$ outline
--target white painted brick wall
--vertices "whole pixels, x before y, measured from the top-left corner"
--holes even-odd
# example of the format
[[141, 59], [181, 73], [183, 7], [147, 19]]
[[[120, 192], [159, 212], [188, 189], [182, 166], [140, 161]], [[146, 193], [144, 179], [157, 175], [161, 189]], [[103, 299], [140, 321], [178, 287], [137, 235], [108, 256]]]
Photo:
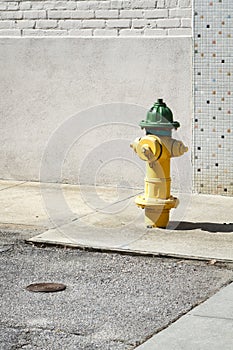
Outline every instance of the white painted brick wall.
[[103, 20], [93, 19], [95, 20], [83, 20], [82, 25], [83, 28], [104, 28], [105, 26], [105, 21]]
[[55, 36], [59, 35], [66, 36], [130, 36], [178, 36], [182, 35], [187, 36], [192, 36], [192, 0], [102, 0], [98, 1], [76, 0], [46, 0], [38, 1], [34, 0], [30, 1], [0, 0], [0, 36]]
[[134, 9], [136, 10], [120, 10], [119, 13], [119, 17], [122, 18], [143, 18], [144, 16], [144, 10], [138, 9]]
[[93, 33], [94, 33], [94, 36], [112, 36], [116, 37], [118, 34], [118, 33], [117, 29], [108, 29], [104, 28], [106, 29], [95, 29]]
[[116, 20], [107, 20], [106, 23], [106, 27], [109, 28], [130, 28], [131, 26], [131, 20], [127, 19], [118, 19]]
[[36, 23], [36, 29], [47, 29], [56, 28], [58, 24], [59, 23], [55, 20], [37, 20]]

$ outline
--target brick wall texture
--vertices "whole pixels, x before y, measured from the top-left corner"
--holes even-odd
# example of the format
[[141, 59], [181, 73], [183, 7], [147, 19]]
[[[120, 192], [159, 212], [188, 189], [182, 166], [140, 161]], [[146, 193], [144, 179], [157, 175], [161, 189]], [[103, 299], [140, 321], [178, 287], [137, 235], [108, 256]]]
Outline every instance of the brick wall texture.
[[113, 0], [91, 1], [82, 0], [80, 1], [59, 1], [55, 0], [45, 1], [2, 1], [0, 3], [0, 36], [97, 36], [175, 36], [188, 36], [192, 35], [192, 0]]

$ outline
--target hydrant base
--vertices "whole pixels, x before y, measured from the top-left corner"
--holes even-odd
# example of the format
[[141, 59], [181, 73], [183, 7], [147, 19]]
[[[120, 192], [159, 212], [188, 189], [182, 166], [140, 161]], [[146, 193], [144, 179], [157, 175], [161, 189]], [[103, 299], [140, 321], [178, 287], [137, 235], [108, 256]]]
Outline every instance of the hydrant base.
[[155, 227], [164, 228], [168, 225], [169, 219], [169, 215], [170, 209], [174, 208], [178, 206], [179, 200], [176, 198], [172, 196], [168, 199], [152, 199], [146, 198], [143, 196], [137, 196], [135, 200], [136, 204], [143, 209], [145, 209], [145, 222], [146, 226], [151, 227]]
[[168, 226], [169, 218], [169, 213], [170, 209], [164, 209], [161, 211], [153, 208], [147, 207], [149, 208], [145, 208], [145, 223], [147, 227], [151, 227], [166, 228], [167, 224]]

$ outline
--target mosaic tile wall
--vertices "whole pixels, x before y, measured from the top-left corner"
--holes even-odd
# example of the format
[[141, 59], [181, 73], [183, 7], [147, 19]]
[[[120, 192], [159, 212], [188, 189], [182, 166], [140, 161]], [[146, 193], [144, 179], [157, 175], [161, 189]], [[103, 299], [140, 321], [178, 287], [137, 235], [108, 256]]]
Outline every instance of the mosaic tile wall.
[[200, 193], [206, 193], [226, 195], [233, 195], [233, 0], [215, 0], [211, 1], [203, 0], [194, 0], [194, 114], [194, 182], [195, 190]]

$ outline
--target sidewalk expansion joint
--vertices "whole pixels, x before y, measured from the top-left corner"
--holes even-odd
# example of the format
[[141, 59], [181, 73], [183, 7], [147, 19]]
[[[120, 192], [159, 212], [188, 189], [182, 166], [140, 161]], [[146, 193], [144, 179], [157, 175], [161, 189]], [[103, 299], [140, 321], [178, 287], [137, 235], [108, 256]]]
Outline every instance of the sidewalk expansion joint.
[[[139, 192], [136, 192], [138, 193], [129, 196], [123, 199], [116, 201], [105, 206], [100, 208], [96, 209], [92, 212], [81, 215], [80, 216], [75, 218], [71, 220], [71, 222], [75, 222], [83, 218], [85, 218], [92, 215], [100, 212], [106, 209], [110, 208], [115, 205], [121, 203], [134, 197], [138, 195], [139, 194], [143, 193], [143, 191]], [[61, 228], [66, 225], [70, 223], [70, 220], [69, 222], [63, 223], [60, 225], [55, 226], [49, 229], [57, 229]]]
[[23, 181], [25, 182], [21, 182], [17, 184], [11, 185], [2, 189], [0, 189], [0, 191], [3, 191], [11, 188], [20, 186], [28, 182], [29, 181]]
[[193, 314], [189, 314], [189, 316], [202, 318], [213, 319], [225, 320], [233, 322], [233, 318], [225, 317], [215, 316], [205, 315]]

